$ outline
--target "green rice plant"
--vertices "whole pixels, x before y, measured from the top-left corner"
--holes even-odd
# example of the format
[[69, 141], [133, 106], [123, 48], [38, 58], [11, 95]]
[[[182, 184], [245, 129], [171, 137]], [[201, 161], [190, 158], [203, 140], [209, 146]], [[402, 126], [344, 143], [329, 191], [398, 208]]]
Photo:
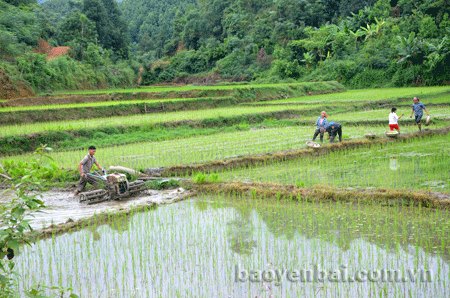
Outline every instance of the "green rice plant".
[[[254, 103], [254, 105], [263, 104], [303, 103], [312, 103], [325, 102], [330, 104], [335, 103], [356, 102], [388, 100], [396, 100], [406, 98], [410, 98], [411, 103], [414, 96], [421, 98], [426, 98], [430, 96], [438, 96], [443, 98], [446, 96], [441, 93], [447, 93], [450, 89], [448, 86], [434, 86], [432, 87], [404, 88], [363, 89], [351, 90], [346, 92], [320, 95], [314, 95], [303, 97], [284, 99], [286, 100], [277, 100]], [[449, 102], [440, 99], [439, 102]]]
[[332, 185], [337, 187], [362, 189], [369, 188], [379, 188], [419, 190], [432, 190], [444, 192], [450, 192], [450, 187], [447, 168], [450, 168], [450, 160], [447, 145], [450, 140], [450, 136], [448, 135], [430, 137], [418, 139], [412, 139], [402, 142], [387, 143], [380, 146], [365, 147], [327, 153], [319, 158], [312, 156], [284, 162], [222, 172], [221, 175], [225, 181], [235, 180], [272, 182], [295, 185], [302, 187], [306, 186], [311, 187], [317, 185]]
[[211, 182], [221, 182], [221, 180], [220, 176], [216, 173], [211, 173], [208, 178], [208, 181]]
[[16, 135], [21, 134], [28, 134], [47, 131], [78, 130], [85, 128], [98, 128], [106, 126], [123, 125], [146, 125], [174, 121], [192, 120], [213, 118], [214, 121], [221, 117], [227, 117], [258, 113], [258, 114], [271, 112], [290, 111], [294, 112], [321, 107], [321, 105], [307, 105], [309, 106], [290, 107], [288, 108], [280, 106], [268, 107], [232, 107], [212, 109], [177, 112], [142, 114], [131, 116], [119, 116], [107, 118], [95, 118], [87, 120], [81, 120], [59, 121], [42, 123], [38, 123], [15, 125], [3, 125], [0, 136]]
[[[54, 94], [93, 94], [112, 93], [116, 92], [118, 93], [141, 92], [154, 92], [177, 91], [200, 90], [214, 90], [235, 89], [239, 89], [258, 88], [263, 87], [267, 88], [269, 87], [292, 86], [302, 86], [306, 83], [282, 83], [280, 84], [252, 84], [240, 85], [218, 86], [188, 86], [176, 87], [172, 86], [168, 87], [162, 86], [143, 86], [139, 88], [135, 89], [122, 89], [100, 90], [94, 90], [72, 91], [58, 91]], [[325, 82], [331, 86], [335, 84], [332, 82]]]
[[205, 183], [208, 177], [208, 176], [200, 172], [201, 173], [198, 173], [194, 176], [193, 181], [194, 183], [201, 184]]
[[[21, 255], [20, 267], [25, 277], [19, 288], [46, 280], [60, 280], [63, 286], [72, 281], [73, 288], [83, 296], [96, 297], [104, 294], [117, 297], [142, 296], [213, 296], [219, 293], [236, 291], [236, 287], [244, 287], [252, 295], [277, 295], [284, 297], [315, 296], [323, 286], [329, 295], [335, 297], [354, 295], [363, 292], [379, 297], [420, 297], [430, 294], [439, 297], [448, 295], [450, 238], [446, 232], [450, 226], [448, 211], [420, 209], [410, 206], [387, 207], [378, 204], [308, 203], [266, 199], [255, 199], [218, 193], [200, 195], [196, 198], [143, 213], [135, 213], [125, 222], [124, 229], [112, 228], [123, 219], [116, 215], [111, 223], [81, 230], [49, 240], [41, 240], [34, 249], [26, 248]], [[356, 273], [362, 270], [395, 271], [408, 278], [408, 269], [417, 272], [422, 268], [433, 276], [430, 282], [419, 277], [414, 280], [383, 280], [379, 277], [358, 281]], [[249, 270], [311, 270], [311, 279], [302, 281], [292, 282], [285, 276], [280, 280], [256, 274], [245, 276], [238, 271]], [[342, 270], [345, 265], [347, 275], [340, 275], [341, 281], [332, 281], [327, 278], [317, 281], [315, 270]], [[93, 236], [94, 230], [99, 234], [97, 240]], [[151, 279], [156, 286], [148, 286]]]

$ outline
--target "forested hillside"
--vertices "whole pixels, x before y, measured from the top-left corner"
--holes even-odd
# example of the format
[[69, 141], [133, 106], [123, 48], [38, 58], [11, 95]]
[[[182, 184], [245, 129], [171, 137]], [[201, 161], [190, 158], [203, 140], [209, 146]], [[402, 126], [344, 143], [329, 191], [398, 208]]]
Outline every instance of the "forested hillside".
[[[141, 60], [146, 66], [145, 83], [149, 84], [197, 74], [212, 73], [218, 74], [222, 79], [243, 80], [276, 81], [288, 79], [303, 80], [321, 80], [336, 79], [351, 87], [383, 86], [387, 85], [400, 86], [415, 84], [444, 84], [450, 80], [449, 31], [450, 24], [448, 16], [450, 9], [448, 1], [427, 0], [423, 1], [404, 0], [396, 1], [381, 0], [377, 1], [331, 0], [285, 0], [271, 1], [249, 0], [198, 0], [196, 8], [175, 16], [172, 38], [166, 41], [163, 47], [159, 46], [158, 51], [164, 50], [160, 62]], [[158, 34], [150, 27], [140, 27], [139, 35], [154, 38]], [[123, 11], [133, 5], [135, 0], [124, 0], [120, 6]], [[136, 14], [129, 12], [130, 20], [139, 19]], [[143, 39], [136, 38], [140, 47], [145, 48]], [[159, 52], [155, 52], [152, 57], [159, 57]]]
[[[401, 0], [397, 1], [381, 0], [194, 0], [126, 0], [118, 3], [114, 0], [50, 0], [39, 6], [35, 0], [0, 0], [0, 46], [1, 68], [8, 73], [13, 81], [24, 81], [37, 91], [84, 88], [102, 88], [135, 84], [150, 84], [164, 82], [202, 82], [202, 78], [209, 78], [207, 82], [237, 81], [279, 82], [283, 81], [337, 80], [352, 88], [382, 86], [434, 85], [450, 83], [450, 19], [450, 2], [441, 0]], [[70, 55], [46, 60], [46, 47], [66, 46], [70, 48]], [[137, 81], [141, 73], [143, 68], [142, 81]]]
[[[139, 66], [129, 59], [128, 30], [115, 1], [111, 0], [86, 0], [75, 6], [72, 12], [61, 18], [60, 14], [44, 8], [38, 5], [35, 0], [14, 0], [9, 3], [0, 0], [0, 69], [4, 70], [13, 83], [24, 82], [36, 91], [41, 92], [50, 92], [63, 89], [90, 89], [132, 86], [136, 84]], [[49, 59], [52, 49], [58, 46], [65, 46], [69, 48], [69, 56], [57, 54], [65, 51], [57, 50], [53, 58]], [[10, 96], [21, 92], [11, 92], [1, 97]]]

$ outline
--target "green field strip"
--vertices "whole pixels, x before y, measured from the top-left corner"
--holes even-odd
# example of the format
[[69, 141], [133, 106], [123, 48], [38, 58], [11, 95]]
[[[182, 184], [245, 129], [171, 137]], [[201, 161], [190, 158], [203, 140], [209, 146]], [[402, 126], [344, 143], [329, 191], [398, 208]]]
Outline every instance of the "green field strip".
[[448, 147], [450, 140], [450, 135], [446, 135], [415, 139], [411, 139], [405, 142], [395, 142], [382, 145], [333, 152], [325, 155], [321, 158], [313, 157], [304, 157], [299, 159], [276, 163], [266, 166], [262, 165], [246, 169], [234, 169], [220, 174], [223, 179], [230, 181], [237, 180], [248, 182], [266, 182], [299, 185], [308, 187], [320, 184], [339, 187], [366, 188], [384, 188], [416, 190], [414, 189], [450, 192], [449, 178], [450, 154]]
[[[388, 123], [388, 118], [391, 111], [390, 109], [381, 109], [377, 110], [371, 110], [352, 112], [345, 113], [341, 113], [334, 115], [332, 110], [327, 110], [328, 116], [328, 121], [332, 121], [336, 122], [343, 121], [381, 121], [386, 120], [386, 123]], [[450, 106], [441, 106], [436, 108], [431, 107], [427, 109], [432, 119], [441, 119], [450, 117]], [[414, 121], [414, 112], [412, 118], [409, 118], [412, 110], [410, 106], [406, 107], [399, 107], [397, 111], [398, 116], [404, 114], [404, 116], [397, 121], [401, 127], [402, 122], [409, 121]], [[312, 117], [305, 117], [305, 120], [313, 121], [317, 119], [318, 115], [317, 117], [310, 116]], [[425, 120], [427, 116], [425, 110], [424, 113], [423, 120]]]
[[235, 116], [256, 113], [262, 113], [289, 110], [299, 111], [304, 110], [321, 107], [321, 104], [317, 105], [309, 105], [295, 106], [287, 108], [282, 106], [254, 107], [239, 107], [241, 106], [213, 109], [209, 109], [185, 111], [162, 113], [142, 114], [130, 116], [88, 119], [65, 121], [49, 122], [13, 125], [5, 125], [1, 126], [0, 136], [15, 135], [29, 134], [48, 131], [65, 131], [106, 126], [127, 125], [145, 125], [173, 121], [186, 121], [198, 119], [224, 117]]
[[[258, 126], [253, 129], [244, 131], [220, 133], [210, 135], [163, 141], [142, 142], [123, 145], [102, 147], [98, 146], [96, 157], [103, 166], [119, 165], [134, 168], [157, 167], [196, 163], [201, 163], [240, 156], [260, 154], [277, 151], [306, 148], [306, 142], [312, 139], [316, 127], [310, 126], [300, 126], [264, 128]], [[87, 154], [85, 150], [67, 150], [51, 153], [52, 158], [63, 168], [75, 168], [80, 159]], [[375, 133], [381, 137], [387, 128], [386, 126], [345, 126], [343, 130], [344, 139], [363, 139], [365, 133]], [[31, 154], [25, 154], [7, 158], [15, 160], [28, 160]], [[416, 131], [415, 127], [405, 127], [402, 131], [406, 133]], [[91, 143], [97, 145], [95, 138]], [[326, 137], [323, 144], [328, 144]], [[101, 135], [97, 139], [101, 143]], [[118, 141], [121, 136], [117, 136]]]
[[411, 103], [414, 96], [422, 97], [431, 96], [441, 93], [448, 92], [450, 91], [450, 87], [446, 86], [438, 86], [436, 87], [427, 87], [405, 88], [368, 89], [349, 90], [345, 92], [328, 94], [316, 95], [278, 100], [268, 101], [253, 103], [254, 105], [263, 104], [272, 104], [295, 103], [299, 102], [304, 103], [312, 103], [325, 102], [331, 104], [335, 102], [360, 102], [369, 101], [392, 100], [408, 97], [411, 97]]
[[237, 85], [215, 86], [184, 86], [180, 87], [170, 86], [142, 86], [141, 88], [125, 89], [96, 90], [72, 91], [67, 91], [55, 92], [55, 94], [92, 94], [113, 93], [115, 92], [120, 93], [137, 92], [135, 93], [144, 92], [155, 92], [178, 91], [201, 90], [226, 90], [235, 89], [252, 88], [269, 87], [290, 86], [297, 85], [314, 86], [314, 82], [310, 83], [306, 82], [307, 83], [289, 83], [267, 84], [253, 84]]
[[[423, 102], [425, 106], [430, 105], [428, 104], [439, 105], [446, 105], [446, 104], [450, 105], [450, 92], [445, 93], [437, 96], [433, 96], [429, 97], [429, 96], [421, 98], [420, 102]], [[399, 106], [412, 106], [413, 102], [414, 101], [410, 100], [408, 101], [401, 101], [396, 105]]]
[[106, 106], [125, 105], [129, 105], [147, 103], [151, 104], [161, 102], [170, 102], [191, 100], [205, 99], [203, 98], [180, 98], [158, 99], [149, 99], [145, 99], [135, 100], [110, 101], [88, 102], [79, 103], [63, 104], [42, 105], [36, 106], [10, 107], [0, 107], [0, 112], [22, 111], [33, 110], [61, 109], [72, 108], [77, 108], [100, 107]]

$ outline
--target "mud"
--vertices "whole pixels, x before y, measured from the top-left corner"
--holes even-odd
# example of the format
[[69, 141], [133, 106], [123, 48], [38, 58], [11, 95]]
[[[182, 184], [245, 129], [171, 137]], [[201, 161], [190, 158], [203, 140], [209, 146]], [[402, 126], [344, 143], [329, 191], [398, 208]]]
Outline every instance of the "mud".
[[[53, 190], [43, 193], [41, 199], [46, 207], [43, 212], [35, 213], [31, 219], [30, 225], [33, 229], [38, 230], [43, 234], [47, 234], [61, 231], [73, 227], [81, 225], [85, 220], [102, 214], [121, 213], [130, 213], [132, 209], [136, 211], [145, 207], [149, 208], [164, 204], [170, 204], [185, 199], [194, 193], [181, 188], [166, 190], [148, 190], [140, 194], [121, 201], [107, 201], [91, 205], [79, 203], [78, 198], [74, 196], [72, 192], [57, 190]], [[3, 194], [0, 193], [0, 203], [10, 200], [12, 193], [8, 192]]]

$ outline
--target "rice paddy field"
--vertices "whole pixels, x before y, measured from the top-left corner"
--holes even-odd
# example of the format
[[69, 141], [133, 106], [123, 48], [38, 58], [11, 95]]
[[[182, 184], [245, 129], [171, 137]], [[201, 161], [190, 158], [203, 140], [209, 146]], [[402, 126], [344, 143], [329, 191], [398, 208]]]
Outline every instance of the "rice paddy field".
[[[304, 103], [309, 103], [324, 102], [328, 103], [339, 102], [353, 102], [374, 101], [411, 98], [410, 102], [412, 103], [412, 98], [416, 96], [424, 100], [428, 97], [434, 97], [443, 93], [448, 93], [442, 96], [447, 98], [446, 104], [449, 102], [448, 98], [450, 89], [445, 86], [441, 86], [437, 87], [409, 88], [391, 88], [381, 89], [351, 90], [344, 92], [332, 94], [316, 95], [280, 100], [269, 101], [265, 101], [264, 104]], [[256, 105], [264, 103], [252, 103]]]
[[161, 113], [147, 114], [131, 116], [89, 119], [88, 121], [83, 119], [79, 120], [35, 123], [18, 125], [3, 125], [0, 136], [16, 135], [50, 131], [58, 131], [73, 130], [87, 128], [98, 128], [106, 126], [133, 125], [147, 125], [173, 121], [194, 120], [209, 118], [227, 117], [258, 113], [276, 112], [288, 110], [300, 111], [302, 110], [320, 107], [323, 105], [316, 104], [312, 105], [285, 108], [284, 106], [264, 107], [257, 107], [241, 106], [202, 110]]
[[[81, 297], [450, 297], [450, 212], [447, 207], [427, 208], [420, 204], [387, 204], [370, 202], [312, 201], [300, 197], [290, 200], [248, 194], [237, 191], [233, 193], [217, 190], [208, 192], [201, 192], [180, 202], [125, 215], [110, 213], [107, 220], [40, 239], [32, 246], [23, 246], [15, 261], [20, 274], [16, 286], [18, 293], [34, 285], [70, 287]], [[159, 141], [144, 141], [98, 147], [95, 156], [103, 167], [122, 166], [138, 169], [191, 165], [201, 166], [213, 162], [231, 162], [234, 166], [215, 169], [216, 182], [249, 184], [256, 182], [284, 187], [345, 189], [360, 191], [381, 190], [385, 192], [438, 194], [450, 201], [450, 133], [450, 87], [411, 88], [357, 90], [210, 109], [67, 121], [1, 126], [0, 137], [11, 137], [50, 131], [70, 132], [78, 129], [140, 125], [144, 128], [163, 122], [210, 119], [211, 124], [218, 119], [250, 114], [262, 121], [237, 123], [238, 130]], [[305, 143], [311, 139], [320, 110], [327, 106], [328, 120], [343, 123], [343, 144], [331, 145], [326, 137], [320, 150], [308, 149]], [[419, 96], [431, 114], [432, 122], [425, 133], [417, 133], [418, 128], [409, 117], [413, 96]], [[50, 154], [60, 168], [73, 169], [87, 153], [86, 149], [57, 149]], [[406, 114], [399, 122], [402, 137], [391, 139], [383, 133], [388, 130], [388, 117], [392, 105], [398, 106], [398, 115]], [[0, 157], [0, 164], [30, 160], [31, 154]], [[195, 189], [197, 172], [179, 175], [188, 181], [185, 187]], [[275, 119], [263, 113], [288, 111]], [[376, 140], [368, 140], [363, 136], [368, 133], [376, 133]], [[281, 158], [293, 152], [306, 152], [295, 157]], [[231, 161], [246, 158], [254, 162], [239, 163]], [[90, 141], [94, 144], [103, 136], [99, 134]], [[262, 156], [276, 156], [280, 158], [272, 160]], [[75, 200], [69, 193], [66, 200]]]

